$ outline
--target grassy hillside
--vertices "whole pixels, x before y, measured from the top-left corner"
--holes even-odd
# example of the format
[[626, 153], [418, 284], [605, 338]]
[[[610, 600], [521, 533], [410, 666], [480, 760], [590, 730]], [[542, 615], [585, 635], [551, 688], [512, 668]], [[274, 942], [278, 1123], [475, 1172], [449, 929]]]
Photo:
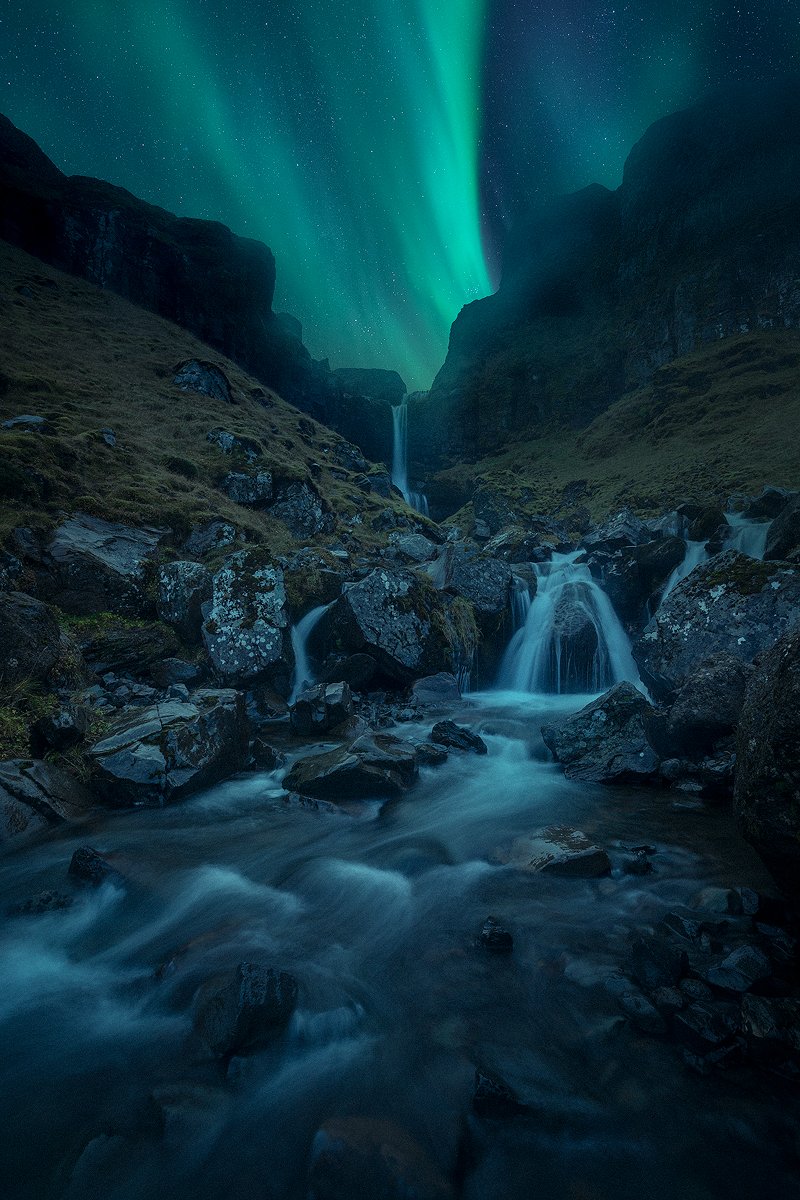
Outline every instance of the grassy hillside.
[[[227, 360], [173, 324], [0, 242], [0, 421], [23, 413], [47, 417], [52, 432], [43, 434], [0, 429], [0, 542], [15, 525], [47, 526], [63, 512], [84, 511], [113, 520], [169, 526], [181, 537], [194, 525], [216, 517], [229, 520], [253, 539], [279, 552], [290, 548], [293, 540], [282, 522], [232, 503], [216, 486], [224, 475], [239, 464], [207, 441], [207, 432], [217, 426], [259, 441], [264, 451], [258, 467], [272, 470], [277, 483], [309, 479], [339, 517], [362, 516], [350, 533], [355, 549], [376, 541], [370, 519], [388, 506], [404, 509], [403, 503], [362, 492], [335, 460], [343, 439], [287, 404]], [[177, 387], [172, 383], [177, 363], [195, 357], [217, 363], [229, 377], [236, 403], [231, 406]], [[100, 431], [110, 426], [116, 436], [116, 447], [106, 445]]]
[[[646, 388], [627, 394], [583, 430], [550, 430], [538, 438], [516, 443], [503, 453], [441, 473], [437, 485], [466, 497], [477, 483], [500, 488], [521, 512], [548, 512], [565, 509], [564, 490], [571, 482], [586, 481], [585, 495], [581, 500], [596, 518], [626, 503], [643, 516], [655, 513], [683, 500], [721, 501], [735, 491], [756, 492], [766, 483], [800, 488], [800, 454], [796, 445], [800, 423], [800, 331], [784, 330], [745, 334], [722, 340], [661, 368]], [[453, 520], [462, 521], [470, 514], [461, 512]]]

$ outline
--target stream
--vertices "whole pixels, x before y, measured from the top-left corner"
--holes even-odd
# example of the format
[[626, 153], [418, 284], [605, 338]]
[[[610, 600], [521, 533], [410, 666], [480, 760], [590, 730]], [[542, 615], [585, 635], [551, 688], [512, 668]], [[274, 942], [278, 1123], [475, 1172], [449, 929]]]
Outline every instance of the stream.
[[[417, 787], [390, 805], [358, 804], [346, 811], [311, 811], [284, 803], [280, 771], [240, 776], [172, 808], [97, 814], [83, 830], [63, 827], [5, 852], [0, 901], [3, 908], [45, 888], [69, 890], [65, 872], [74, 848], [89, 843], [110, 856], [126, 883], [75, 890], [76, 902], [65, 911], [6, 919], [0, 944], [4, 1199], [35, 1200], [224, 1200], [305, 1200], [314, 1132], [331, 1117], [371, 1116], [406, 1130], [448, 1178], [460, 1162], [460, 1195], [469, 1200], [706, 1200], [796, 1196], [800, 1135], [787, 1082], [734, 1069], [701, 1077], [685, 1066], [675, 1045], [641, 1036], [625, 1024], [604, 981], [624, 962], [630, 931], [649, 926], [708, 884], [770, 886], [760, 862], [735, 832], [730, 813], [688, 803], [675, 793], [571, 784], [547, 757], [538, 732], [542, 720], [581, 707], [587, 697], [494, 693], [469, 696], [452, 716], [480, 732], [490, 749], [485, 758], [453, 752], [444, 766], [423, 769]], [[300, 1002], [288, 1030], [264, 1052], [231, 1061], [227, 1074], [201, 1054], [190, 1023], [191, 998], [201, 980], [244, 959], [290, 970], [300, 981]], [[553, 822], [579, 828], [610, 850], [613, 876], [595, 881], [529, 874], [495, 862], [495, 851], [521, 835]], [[504, 1122], [468, 1115], [476, 1065], [503, 1076], [529, 1108]], [[474, 940], [490, 912], [514, 932], [513, 956], [490, 956]], [[624, 847], [644, 843], [655, 847], [653, 875], [623, 874]], [[399, 736], [423, 738], [427, 725], [400, 725]]]

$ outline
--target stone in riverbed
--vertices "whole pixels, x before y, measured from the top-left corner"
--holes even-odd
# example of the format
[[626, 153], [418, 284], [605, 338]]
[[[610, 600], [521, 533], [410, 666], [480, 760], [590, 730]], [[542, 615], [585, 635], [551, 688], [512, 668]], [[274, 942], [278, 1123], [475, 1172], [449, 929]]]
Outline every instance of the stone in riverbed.
[[687, 755], [692, 758], [697, 758], [708, 752], [718, 740], [734, 731], [741, 715], [748, 680], [752, 673], [752, 667], [733, 654], [723, 651], [708, 658], [692, 671], [678, 693], [667, 720], [667, 732], [670, 752], [669, 757]]
[[450, 1184], [427, 1154], [404, 1129], [387, 1121], [366, 1117], [347, 1117], [328, 1121], [317, 1131], [312, 1145], [308, 1196], [311, 1200], [354, 1200], [358, 1197], [380, 1200], [453, 1200], [454, 1193]]
[[260, 1049], [288, 1024], [297, 1003], [298, 981], [289, 973], [242, 961], [234, 970], [209, 980], [199, 988], [194, 1001], [193, 1020], [196, 1032], [216, 1057], [226, 1058], [234, 1054], [248, 1054]]
[[549, 826], [531, 835], [518, 838], [508, 847], [495, 852], [493, 859], [529, 873], [543, 873], [576, 878], [594, 878], [610, 874], [611, 866], [609, 856], [605, 850], [593, 844], [584, 833], [567, 827]]
[[526, 1105], [522, 1103], [514, 1090], [499, 1075], [477, 1068], [475, 1072], [472, 1100], [473, 1110], [479, 1117], [493, 1119], [506, 1119], [526, 1110]]
[[447, 672], [441, 672], [416, 680], [411, 687], [411, 700], [422, 706], [434, 708], [453, 706], [461, 702], [461, 692], [455, 676]]
[[758, 948], [748, 945], [742, 945], [721, 960], [716, 961], [703, 970], [698, 971], [702, 978], [711, 985], [728, 991], [739, 992], [746, 992], [758, 983], [770, 977], [772, 970], [770, 962], [766, 955]]
[[34, 832], [60, 821], [79, 821], [89, 813], [96, 803], [94, 796], [81, 784], [65, 772], [45, 761], [25, 759], [0, 762], [0, 841], [4, 841], [20, 834]]
[[88, 846], [84, 846], [77, 849], [73, 854], [68, 871], [69, 876], [92, 886], [97, 887], [106, 882], [121, 881], [122, 877], [109, 861], [95, 849]]
[[431, 730], [430, 739], [433, 743], [445, 746], [452, 749], [483, 755], [488, 754], [488, 748], [482, 738], [466, 727], [457, 725], [454, 721], [442, 721], [435, 724]]
[[367, 734], [355, 740], [351, 746], [305, 757], [294, 764], [283, 783], [287, 791], [331, 801], [366, 799], [390, 799], [402, 795], [416, 780], [418, 772], [417, 756], [413, 746], [388, 734]]
[[752, 995], [745, 995], [742, 1002], [742, 1023], [744, 1032], [753, 1039], [781, 1043], [796, 1051], [800, 1051], [800, 999], [792, 998], [770, 998]]
[[290, 726], [293, 732], [300, 736], [309, 736], [332, 730], [353, 716], [353, 704], [351, 692], [347, 682], [346, 683], [322, 684], [305, 689], [290, 708]]
[[478, 937], [478, 943], [484, 949], [492, 953], [505, 954], [511, 953], [513, 949], [513, 937], [510, 931], [503, 926], [493, 917], [489, 916], [484, 923]]
[[656, 712], [644, 696], [632, 684], [625, 682], [619, 684], [572, 716], [561, 727], [547, 726], [542, 728], [542, 738], [557, 760], [565, 765], [565, 774], [569, 778], [606, 784], [639, 782], [648, 783], [657, 779], [659, 760], [646, 735], [645, 721]]

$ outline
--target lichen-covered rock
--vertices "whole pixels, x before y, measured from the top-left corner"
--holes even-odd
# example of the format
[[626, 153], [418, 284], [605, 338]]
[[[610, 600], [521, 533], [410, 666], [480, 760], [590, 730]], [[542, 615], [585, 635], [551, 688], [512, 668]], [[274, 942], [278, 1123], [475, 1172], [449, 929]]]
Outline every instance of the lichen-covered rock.
[[418, 773], [418, 762], [415, 748], [410, 744], [388, 734], [365, 734], [354, 741], [351, 746], [303, 758], [294, 765], [284, 780], [284, 786], [289, 791], [319, 799], [333, 801], [395, 798], [403, 794], [416, 780]]
[[218, 426], [207, 433], [207, 441], [218, 447], [224, 454], [237, 454], [242, 456], [249, 462], [254, 462], [263, 455], [261, 445], [255, 439], [233, 433]]
[[288, 692], [293, 658], [288, 630], [289, 625], [283, 571], [271, 564], [261, 564], [251, 552], [239, 551], [228, 558], [213, 577], [212, 598], [203, 605], [202, 638], [215, 673], [226, 684], [238, 685], [269, 682], [284, 695]]
[[794, 891], [800, 891], [800, 631], [784, 637], [760, 658], [748, 686], [738, 730], [737, 745], [738, 763], [734, 796], [734, 808], [742, 832], [752, 842], [783, 885]]
[[8, 688], [24, 680], [46, 681], [61, 656], [61, 630], [54, 612], [49, 606], [23, 593], [0, 593], [0, 683]]
[[79, 615], [109, 611], [127, 616], [142, 616], [150, 606], [146, 588], [148, 564], [157, 551], [165, 531], [153, 528], [135, 528], [78, 513], [58, 526], [48, 548], [50, 570], [42, 577], [42, 587], [65, 611]]
[[191, 644], [199, 640], [202, 621], [202, 605], [211, 599], [213, 590], [211, 572], [201, 564], [190, 561], [177, 561], [162, 566], [159, 570], [157, 588], [157, 607], [159, 618], [174, 628], [183, 640]]
[[215, 550], [222, 549], [235, 543], [237, 539], [237, 529], [228, 522], [216, 520], [197, 527], [191, 533], [183, 546], [186, 553], [202, 557]]
[[294, 483], [284, 488], [279, 492], [277, 502], [271, 507], [271, 515], [283, 521], [294, 536], [298, 538], [310, 538], [323, 531], [331, 531], [334, 526], [333, 517], [328, 513], [322, 500], [308, 483]]
[[219, 366], [211, 362], [195, 359], [182, 361], [175, 369], [173, 383], [183, 391], [191, 391], [211, 398], [225, 404], [233, 403], [231, 388], [228, 378]]
[[329, 650], [368, 654], [377, 662], [380, 672], [391, 680], [402, 683], [452, 667], [452, 648], [444, 606], [438, 594], [410, 570], [399, 568], [377, 568], [361, 581], [346, 587], [341, 596], [323, 618], [318, 628]]
[[787, 564], [759, 561], [730, 549], [700, 565], [672, 591], [634, 646], [634, 656], [644, 680], [657, 697], [670, 701], [686, 681], [697, 663], [720, 651], [725, 651], [747, 663], [772, 644], [783, 634], [800, 626], [800, 571]]
[[271, 471], [260, 471], [253, 474], [242, 472], [230, 472], [221, 480], [220, 487], [232, 502], [248, 507], [259, 508], [268, 505], [273, 497], [273, 483]]
[[60, 821], [78, 821], [88, 815], [96, 800], [85, 787], [65, 772], [49, 763], [38, 760], [8, 760], [0, 764], [0, 843], [22, 833], [34, 832]]
[[659, 759], [648, 739], [645, 729], [645, 720], [655, 711], [647, 700], [631, 683], [622, 682], [572, 716], [561, 727], [547, 726], [542, 728], [542, 739], [558, 761], [564, 764], [567, 777], [587, 782], [605, 783], [650, 782], [657, 778]]
[[156, 806], [171, 802], [209, 786], [245, 767], [247, 763], [248, 735], [243, 696], [234, 690], [208, 690], [194, 692], [189, 701], [169, 700], [147, 707], [126, 710], [114, 730], [91, 747], [89, 755], [94, 767], [94, 785], [108, 803], [121, 806], [138, 805]]

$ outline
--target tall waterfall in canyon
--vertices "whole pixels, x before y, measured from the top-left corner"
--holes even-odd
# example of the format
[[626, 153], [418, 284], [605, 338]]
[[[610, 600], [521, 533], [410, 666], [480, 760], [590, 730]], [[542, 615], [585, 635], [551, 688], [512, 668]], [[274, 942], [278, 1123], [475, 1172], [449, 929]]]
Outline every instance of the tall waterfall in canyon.
[[410, 490], [408, 478], [408, 407], [407, 398], [400, 404], [392, 407], [393, 424], [393, 447], [391, 473], [392, 482], [401, 492], [406, 502], [423, 515], [429, 516], [428, 500], [424, 493]]

